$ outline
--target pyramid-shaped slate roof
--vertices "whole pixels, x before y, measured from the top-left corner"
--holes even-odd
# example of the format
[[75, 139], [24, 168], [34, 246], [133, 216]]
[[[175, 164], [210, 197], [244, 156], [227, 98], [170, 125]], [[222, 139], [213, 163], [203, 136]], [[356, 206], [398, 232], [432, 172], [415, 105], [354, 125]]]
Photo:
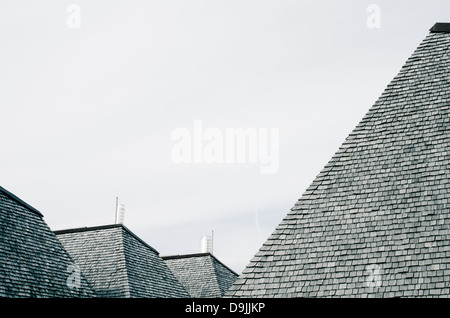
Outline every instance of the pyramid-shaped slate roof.
[[18, 298], [23, 297], [57, 298], [64, 297], [94, 297], [95, 295], [79, 269], [45, 222], [41, 213], [5, 189], [0, 186], [0, 297]]
[[79, 266], [99, 297], [140, 298], [174, 298], [189, 297], [187, 292], [161, 258], [157, 251], [138, 237], [122, 224], [114, 224], [102, 226], [55, 231], [57, 237]]
[[390, 84], [291, 210], [263, 245], [228, 292], [226, 297], [339, 297], [429, 297], [450, 295], [450, 109], [450, 24], [436, 24]]
[[162, 257], [171, 270], [189, 293], [191, 297], [200, 298], [212, 298], [223, 297], [225, 293], [234, 282], [238, 276], [235, 272], [219, 261], [216, 257], [209, 253], [201, 253], [197, 254], [191, 254]]

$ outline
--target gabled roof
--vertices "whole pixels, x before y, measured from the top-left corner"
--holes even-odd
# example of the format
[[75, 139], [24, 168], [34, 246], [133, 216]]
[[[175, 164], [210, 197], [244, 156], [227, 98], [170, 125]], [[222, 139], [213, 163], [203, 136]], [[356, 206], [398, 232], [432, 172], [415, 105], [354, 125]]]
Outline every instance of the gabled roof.
[[197, 254], [192, 254], [169, 256], [162, 257], [171, 270], [189, 293], [191, 297], [200, 298], [213, 298], [222, 297], [228, 289], [234, 282], [238, 276], [235, 272], [226, 266], [210, 253], [201, 253]]
[[82, 274], [56, 237], [44, 221], [41, 213], [2, 187], [0, 187], [0, 297], [42, 297], [59, 297], [94, 297], [95, 295]]
[[139, 297], [158, 298], [190, 297], [183, 287], [160, 257], [158, 252], [138, 237], [122, 224], [114, 224], [112, 225], [80, 228], [67, 230], [54, 231], [58, 238], [77, 263], [99, 297], [127, 297], [135, 298]]
[[261, 248], [228, 292], [228, 297], [300, 297], [339, 296], [354, 297], [379, 296], [383, 297], [446, 296], [450, 294], [450, 48], [450, 24], [440, 25], [433, 28], [383, 93]]

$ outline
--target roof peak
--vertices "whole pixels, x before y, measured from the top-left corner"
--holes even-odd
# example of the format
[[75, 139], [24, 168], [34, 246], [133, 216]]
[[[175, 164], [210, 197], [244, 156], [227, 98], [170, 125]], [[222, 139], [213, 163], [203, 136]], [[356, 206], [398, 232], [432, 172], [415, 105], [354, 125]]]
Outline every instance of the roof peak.
[[450, 23], [446, 23], [438, 22], [433, 25], [433, 27], [428, 31], [435, 33], [450, 33]]

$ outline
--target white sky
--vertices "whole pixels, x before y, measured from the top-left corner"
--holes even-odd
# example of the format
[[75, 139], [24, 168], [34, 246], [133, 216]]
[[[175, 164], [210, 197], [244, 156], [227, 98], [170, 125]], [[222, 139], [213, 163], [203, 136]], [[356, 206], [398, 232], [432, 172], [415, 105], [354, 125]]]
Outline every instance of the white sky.
[[[114, 223], [115, 196], [126, 206], [125, 225], [163, 255], [194, 253], [199, 251], [200, 236], [214, 232], [214, 255], [239, 274], [275, 228], [424, 38], [433, 24], [449, 21], [450, 1], [274, 1], [211, 0], [205, 1], [6, 1], [0, 0], [0, 132], [2, 136], [0, 151], [0, 184], [42, 212], [48, 225], [54, 230]], [[171, 159], [172, 131], [181, 126], [193, 131], [194, 120], [202, 120], [204, 128], [278, 128], [280, 133], [279, 170], [275, 175], [261, 175], [257, 164], [175, 164]], [[366, 10], [371, 2], [380, 6], [381, 28], [368, 28], [366, 21], [370, 14]], [[69, 28], [67, 7], [72, 3], [80, 7], [81, 28]]]

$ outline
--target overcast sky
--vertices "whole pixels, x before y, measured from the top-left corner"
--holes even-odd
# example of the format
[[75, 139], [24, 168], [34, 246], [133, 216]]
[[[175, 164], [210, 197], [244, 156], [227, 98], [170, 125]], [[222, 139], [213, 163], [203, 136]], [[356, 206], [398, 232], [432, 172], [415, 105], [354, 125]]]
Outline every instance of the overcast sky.
[[[110, 224], [114, 222], [116, 196], [125, 206], [125, 225], [164, 256], [199, 252], [200, 237], [214, 232], [214, 255], [239, 274], [326, 163], [376, 100], [435, 23], [449, 21], [450, 1], [282, 1], [189, 0], [171, 1], [8, 1], [0, 0], [0, 132], [2, 137], [0, 175], [0, 185], [41, 211], [51, 230]], [[176, 163], [171, 152], [177, 143], [171, 136], [178, 127], [194, 133], [195, 120], [225, 135], [226, 129], [275, 129], [279, 130], [278, 167], [273, 174], [261, 174], [261, 162], [227, 163]]]

